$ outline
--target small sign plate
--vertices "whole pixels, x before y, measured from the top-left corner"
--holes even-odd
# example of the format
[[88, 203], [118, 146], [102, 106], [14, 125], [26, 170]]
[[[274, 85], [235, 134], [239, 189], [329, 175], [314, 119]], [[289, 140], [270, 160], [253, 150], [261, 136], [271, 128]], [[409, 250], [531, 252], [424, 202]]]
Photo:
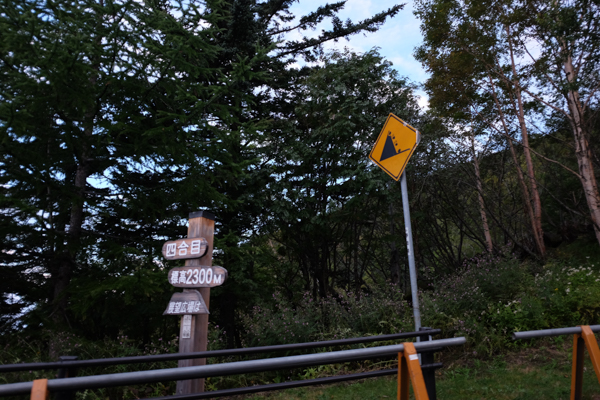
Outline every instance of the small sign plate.
[[187, 288], [210, 287], [221, 286], [227, 278], [228, 274], [227, 270], [219, 266], [187, 266], [185, 267], [177, 267], [170, 270], [168, 276], [169, 283], [176, 287]]
[[210, 314], [201, 294], [195, 290], [190, 290], [185, 292], [174, 293], [163, 315], [183, 315], [206, 314]]
[[182, 332], [181, 337], [184, 339], [189, 338], [187, 339], [191, 338], [191, 328], [192, 316], [190, 315], [184, 315], [182, 321]]
[[208, 248], [208, 244], [205, 238], [187, 238], [164, 243], [162, 250], [163, 256], [168, 260], [188, 259], [201, 258], [206, 254]]

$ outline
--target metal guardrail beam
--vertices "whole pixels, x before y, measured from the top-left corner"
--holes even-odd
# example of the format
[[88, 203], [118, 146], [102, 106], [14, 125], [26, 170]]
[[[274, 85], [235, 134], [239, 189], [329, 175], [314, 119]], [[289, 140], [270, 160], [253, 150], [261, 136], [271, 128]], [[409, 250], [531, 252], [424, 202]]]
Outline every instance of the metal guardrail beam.
[[394, 369], [390, 369], [345, 375], [296, 381], [283, 382], [279, 383], [220, 390], [207, 392], [182, 395], [177, 395], [140, 399], [143, 400], [192, 400], [222, 397], [270, 391], [274, 391], [308, 386], [329, 384], [346, 381], [393, 375], [398, 373], [397, 367]]
[[[329, 377], [285, 382], [270, 384], [219, 390], [207, 392], [181, 395], [174, 395], [139, 399], [142, 400], [193, 400], [222, 397], [271, 391], [276, 391], [300, 387], [322, 385], [340, 382], [378, 377], [393, 375], [398, 375], [398, 368], [343, 375], [338, 375]], [[435, 363], [421, 366], [421, 370], [434, 370], [442, 367], [443, 363]]]
[[[397, 375], [398, 368], [384, 370], [372, 371], [360, 373], [333, 376], [329, 377], [286, 382], [229, 389], [183, 395], [177, 395], [147, 398], [139, 400], [192, 400], [230, 396], [271, 391], [276, 391], [300, 387], [330, 384], [340, 382], [378, 377], [393, 375]], [[440, 369], [443, 365], [442, 363], [435, 363], [421, 366], [422, 370]]]
[[[269, 359], [242, 361], [229, 363], [167, 369], [122, 373], [48, 380], [48, 389], [52, 392], [61, 391], [89, 389], [167, 381], [201, 378], [275, 370], [285, 368], [293, 368], [342, 362], [355, 361], [396, 354], [404, 350], [404, 344], [396, 345], [313, 354], [292, 356]], [[418, 342], [414, 344], [416, 350], [421, 351], [433, 348], [460, 345], [466, 343], [466, 339], [462, 337], [424, 342]], [[33, 382], [23, 382], [0, 385], [0, 396], [17, 395], [30, 393]]]
[[[513, 340], [528, 339], [543, 337], [558, 336], [564, 335], [581, 334], [581, 327], [570, 327], [566, 328], [561, 328], [531, 331], [515, 332], [511, 335]], [[590, 327], [593, 332], [600, 332], [600, 325], [591, 325]]]
[[415, 332], [408, 332], [393, 334], [334, 340], [315, 342], [298, 343], [281, 345], [208, 351], [187, 353], [180, 353], [164, 354], [149, 356], [138, 356], [98, 359], [71, 361], [65, 361], [38, 363], [25, 363], [0, 365], [0, 373], [36, 370], [67, 368], [78, 368], [99, 366], [122, 365], [126, 364], [159, 362], [200, 358], [205, 358], [264, 353], [271, 352], [297, 350], [347, 345], [408, 338], [420, 336], [424, 334], [429, 335], [435, 335], [441, 333], [441, 329], [432, 329], [430, 330]]

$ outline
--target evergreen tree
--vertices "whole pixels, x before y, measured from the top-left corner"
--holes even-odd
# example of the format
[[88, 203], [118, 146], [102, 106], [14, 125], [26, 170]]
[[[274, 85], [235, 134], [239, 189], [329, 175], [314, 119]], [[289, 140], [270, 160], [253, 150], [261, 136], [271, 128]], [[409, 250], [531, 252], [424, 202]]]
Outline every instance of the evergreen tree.
[[[232, 0], [224, 11], [224, 18], [218, 22], [219, 32], [216, 36], [216, 42], [222, 50], [214, 65], [227, 75], [231, 75], [230, 66], [239, 60], [258, 59], [251, 67], [252, 77], [238, 84], [238, 89], [246, 94], [239, 119], [227, 128], [240, 134], [231, 137], [226, 142], [229, 165], [238, 166], [232, 179], [222, 180], [217, 190], [225, 196], [225, 201], [211, 208], [217, 218], [217, 234], [214, 246], [220, 250], [214, 261], [230, 272], [227, 284], [212, 290], [211, 313], [227, 333], [229, 346], [240, 344], [236, 321], [236, 310], [241, 306], [255, 304], [260, 297], [270, 295], [267, 284], [257, 281], [257, 248], [251, 243], [264, 225], [273, 203], [266, 189], [274, 179], [273, 164], [269, 161], [273, 156], [271, 142], [279, 140], [287, 124], [286, 120], [295, 116], [297, 86], [300, 79], [308, 75], [314, 67], [311, 61], [316, 61], [323, 52], [325, 42], [341, 39], [357, 33], [376, 31], [386, 19], [397, 14], [402, 7], [398, 5], [357, 23], [342, 21], [335, 15], [345, 6], [346, 0], [323, 6], [305, 16], [295, 17], [290, 10], [293, 0], [269, 0], [260, 2], [253, 0]], [[331, 21], [332, 28], [323, 30], [317, 37], [305, 37], [306, 33], [326, 21]], [[300, 40], [288, 40], [290, 31], [305, 36]], [[228, 166], [217, 166], [214, 173], [231, 172]], [[301, 69], [293, 68], [292, 65], [303, 61], [310, 63]], [[260, 49], [268, 49], [268, 54], [260, 54]], [[229, 98], [233, 105], [239, 98]]]
[[[342, 22], [335, 16], [346, 1], [324, 6], [295, 22], [289, 11], [292, 0], [190, 2], [83, 1], [71, 3], [5, 0], [0, 3], [0, 119], [1, 237], [0, 267], [6, 279], [2, 281], [4, 330], [14, 329], [25, 321], [29, 328], [73, 329], [90, 336], [115, 335], [120, 329], [146, 339], [168, 322], [160, 315], [169, 294], [165, 265], [158, 251], [163, 241], [185, 235], [184, 220], [189, 212], [206, 208], [217, 214], [217, 261], [230, 270], [230, 282], [215, 291], [216, 312], [232, 335], [235, 331], [234, 312], [239, 300], [251, 300], [254, 283], [248, 240], [262, 224], [260, 219], [271, 200], [261, 190], [273, 179], [265, 146], [278, 133], [278, 121], [293, 109], [290, 94], [297, 79], [308, 71], [289, 68], [297, 59], [316, 60], [325, 42], [360, 32], [373, 31], [402, 8], [397, 6], [358, 23]], [[310, 30], [328, 18], [334, 26], [315, 37], [296, 41], [284, 40], [286, 32]]]
[[0, 11], [0, 100], [0, 175], [2, 192], [1, 256], [3, 303], [2, 314], [9, 315], [3, 329], [15, 328], [14, 321], [26, 307], [36, 306], [28, 315], [28, 327], [71, 328], [99, 336], [128, 329], [146, 337], [162, 324], [158, 317], [167, 299], [166, 274], [157, 258], [160, 241], [182, 233], [180, 219], [189, 212], [223, 198], [214, 182], [230, 176], [214, 176], [213, 165], [229, 162], [222, 142], [230, 137], [229, 127], [239, 111], [224, 99], [244, 96], [244, 92], [237, 90], [235, 80], [246, 80], [249, 60], [232, 63], [230, 75], [223, 75], [211, 62], [221, 49], [213, 43], [219, 16], [218, 1], [211, 8], [188, 3], [141, 3], [134, 1], [31, 2], [3, 0]]
[[[335, 288], [357, 291], [390, 278], [389, 268], [385, 268], [383, 275], [374, 272], [372, 258], [379, 238], [375, 234], [375, 227], [388, 219], [387, 206], [390, 202], [386, 188], [389, 178], [368, 160], [367, 156], [389, 113], [393, 112], [410, 123], [419, 124], [420, 117], [412, 86], [398, 76], [392, 69], [374, 50], [363, 55], [348, 52], [338, 53], [322, 58], [323, 66], [312, 71], [308, 77], [299, 81], [296, 94], [294, 115], [280, 131], [280, 135], [269, 143], [277, 178], [270, 187], [274, 201], [271, 215], [273, 236], [301, 272], [303, 289], [312, 292], [315, 297], [326, 296], [335, 293]], [[382, 217], [381, 209], [386, 211]]]

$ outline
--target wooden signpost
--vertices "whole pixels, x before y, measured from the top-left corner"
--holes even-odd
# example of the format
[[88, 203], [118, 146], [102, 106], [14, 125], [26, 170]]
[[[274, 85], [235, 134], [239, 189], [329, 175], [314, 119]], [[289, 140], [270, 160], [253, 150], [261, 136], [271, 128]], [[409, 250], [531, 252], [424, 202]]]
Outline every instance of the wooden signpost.
[[[163, 246], [163, 254], [167, 260], [174, 260], [185, 259], [185, 266], [173, 268], [169, 272], [169, 281], [173, 286], [184, 288], [182, 292], [173, 295], [163, 315], [181, 315], [181, 320], [179, 340], [179, 353], [185, 353], [207, 351], [208, 320], [210, 299], [210, 288], [220, 285], [227, 279], [227, 272], [224, 268], [216, 266], [212, 267], [212, 260], [214, 229], [214, 215], [205, 211], [200, 211], [189, 214], [188, 238], [166, 242]], [[204, 379], [177, 381], [176, 395], [204, 392]], [[207, 359], [195, 359], [191, 360], [181, 360], [177, 363], [179, 367], [205, 365]]]

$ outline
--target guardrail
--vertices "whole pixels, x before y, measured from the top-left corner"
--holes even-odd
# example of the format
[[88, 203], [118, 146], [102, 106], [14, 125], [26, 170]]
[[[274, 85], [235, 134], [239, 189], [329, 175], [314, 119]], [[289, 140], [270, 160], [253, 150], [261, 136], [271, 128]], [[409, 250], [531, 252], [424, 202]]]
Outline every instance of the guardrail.
[[423, 328], [420, 332], [410, 332], [354, 338], [280, 345], [207, 351], [186, 353], [176, 353], [147, 356], [137, 356], [83, 360], [73, 360], [73, 357], [62, 357], [61, 361], [53, 362], [8, 364], [0, 366], [0, 373], [14, 372], [36, 370], [77, 368], [89, 367], [119, 365], [139, 363], [145, 363], [202, 358], [208, 358], [265, 353], [284, 351], [303, 350], [317, 348], [376, 342], [416, 337], [427, 335], [431, 336], [441, 333], [440, 329]]
[[[405, 347], [418, 352], [450, 346], [461, 345], [467, 341], [463, 336], [459, 338], [444, 339], [425, 342], [409, 343], [395, 345], [313, 354], [282, 357], [270, 359], [251, 360], [220, 364], [124, 373], [47, 380], [45, 388], [50, 392], [69, 391], [158, 382], [191, 379], [276, 370], [283, 368], [292, 368], [362, 360], [385, 356], [400, 355], [405, 351]], [[22, 382], [0, 385], [0, 396], [19, 395], [31, 393], [35, 382]], [[409, 369], [414, 367], [414, 360], [418, 361], [415, 354], [410, 355]], [[181, 396], [170, 396], [174, 399]], [[403, 360], [399, 365], [405, 365]]]
[[[513, 340], [530, 339], [534, 338], [556, 336], [576, 334], [581, 334], [582, 330], [582, 326], [562, 328], [530, 331], [516, 332], [515, 331], [512, 335]], [[600, 325], [590, 325], [589, 328], [594, 332], [600, 332]]]
[[398, 373], [398, 369], [388, 369], [384, 370], [328, 377], [295, 381], [291, 381], [273, 384], [259, 385], [200, 393], [185, 395], [181, 395], [157, 397], [142, 399], [140, 400], [190, 400], [214, 398], [255, 393], [283, 390], [300, 387], [322, 385], [361, 379], [394, 375]]
[[512, 336], [513, 340], [530, 339], [534, 338], [567, 335], [573, 334], [573, 347], [571, 389], [571, 395], [570, 400], [582, 400], [582, 391], [584, 360], [584, 349], [587, 348], [589, 354], [597, 377], [600, 384], [600, 350], [593, 332], [600, 332], [600, 325], [594, 325], [590, 326], [582, 326], [532, 331], [514, 332]]
[[[27, 363], [0, 365], [0, 372], [15, 372], [27, 370], [37, 370], [58, 369], [58, 378], [74, 377], [78, 368], [143, 363], [160, 362], [185, 359], [218, 357], [289, 351], [367, 343], [417, 337], [422, 341], [432, 340], [430, 336], [440, 334], [441, 330], [423, 327], [417, 332], [408, 332], [393, 334], [334, 340], [258, 347], [186, 353], [162, 354], [162, 355], [80, 360], [73, 356], [61, 356], [59, 362]], [[424, 377], [431, 400], [435, 400], [435, 368], [441, 368], [443, 364], [433, 364], [433, 350], [422, 355], [424, 366]], [[57, 392], [54, 400], [73, 400], [73, 393], [66, 392]], [[247, 387], [225, 390], [221, 396], [229, 395], [234, 392], [247, 390]], [[341, 380], [361, 379], [360, 374], [353, 374], [354, 378], [349, 375], [341, 376]], [[298, 386], [308, 386], [307, 380], [295, 382], [286, 382], [286, 384], [294, 384]], [[260, 391], [278, 390], [274, 385], [261, 385], [265, 388]]]
[[[431, 336], [439, 334], [442, 330], [423, 327], [417, 332], [406, 332], [393, 334], [313, 342], [298, 343], [281, 345], [197, 352], [164, 354], [149, 356], [138, 356], [115, 358], [80, 360], [73, 356], [61, 356], [59, 362], [31, 363], [25, 363], [0, 365], [0, 372], [16, 372], [30, 370], [37, 370], [58, 369], [58, 378], [74, 377], [78, 368], [89, 367], [96, 367], [142, 363], [161, 362], [177, 360], [200, 358], [209, 358], [279, 352], [286, 351], [306, 350], [315, 348], [332, 347], [418, 337], [423, 341], [431, 340]], [[431, 400], [435, 400], [435, 367], [434, 369], [424, 369], [424, 377]], [[73, 400], [72, 393], [60, 392], [55, 395], [55, 400]], [[433, 352], [423, 354], [423, 363], [433, 364]], [[262, 391], [272, 390], [269, 385], [262, 385], [266, 388]], [[230, 390], [220, 396], [230, 395]], [[435, 364], [436, 368], [441, 368], [441, 364]], [[352, 379], [362, 379], [357, 376]], [[300, 386], [307, 386], [303, 382]]]
[[[150, 400], [185, 400], [214, 398], [271, 391], [275, 391], [299, 387], [329, 384], [339, 382], [393, 375], [398, 373], [397, 369], [382, 370], [334, 376], [330, 377], [305, 380], [283, 382], [274, 384], [258, 385], [247, 387], [220, 390], [203, 393], [173, 396], [155, 397]], [[442, 367], [443, 363], [434, 363], [434, 352], [441, 350], [441, 348], [433, 348], [421, 351], [421, 368], [427, 394], [429, 400], [437, 400], [435, 377], [435, 370]], [[419, 332], [421, 342], [432, 340], [429, 334], [437, 330], [422, 327]], [[412, 332], [413, 335], [418, 332]]]

